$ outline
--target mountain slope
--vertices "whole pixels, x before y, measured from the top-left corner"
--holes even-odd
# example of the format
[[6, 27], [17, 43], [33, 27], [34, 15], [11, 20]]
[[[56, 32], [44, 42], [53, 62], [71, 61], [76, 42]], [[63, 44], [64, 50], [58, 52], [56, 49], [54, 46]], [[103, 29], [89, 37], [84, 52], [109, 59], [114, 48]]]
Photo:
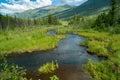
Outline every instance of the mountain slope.
[[35, 18], [44, 17], [48, 15], [49, 14], [51, 14], [60, 18], [68, 18], [74, 15], [75, 14], [79, 14], [81, 16], [86, 16], [99, 13], [100, 12], [107, 11], [109, 8], [108, 7], [110, 3], [111, 0], [88, 0], [88, 1], [79, 6], [71, 6], [67, 5], [55, 7], [56, 6], [49, 6], [41, 8], [39, 8], [31, 10], [25, 11], [26, 12], [16, 14], [17, 17], [24, 18], [29, 18], [27, 17], [31, 18]]
[[50, 14], [51, 14], [55, 13], [53, 14], [58, 13], [71, 8], [75, 6], [64, 5], [62, 6], [57, 6], [59, 7], [55, 6], [48, 6], [40, 8], [28, 10], [24, 12], [20, 13], [16, 13], [15, 15], [20, 18], [29, 18], [27, 17], [31, 18], [35, 18], [44, 17]]
[[74, 14], [78, 14], [82, 16], [84, 16], [98, 13], [101, 11], [107, 10], [110, 3], [110, 0], [88, 0], [88, 1], [81, 5], [77, 7], [72, 8], [61, 12], [57, 14], [53, 14], [60, 17], [58, 18], [65, 18], [73, 16]]

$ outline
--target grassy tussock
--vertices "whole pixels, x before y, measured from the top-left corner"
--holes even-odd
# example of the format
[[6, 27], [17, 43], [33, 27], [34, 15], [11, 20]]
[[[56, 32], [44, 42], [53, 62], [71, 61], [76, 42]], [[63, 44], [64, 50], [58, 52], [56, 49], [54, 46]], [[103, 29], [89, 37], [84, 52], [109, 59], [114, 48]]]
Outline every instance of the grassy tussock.
[[36, 28], [32, 27], [28, 29], [27, 27], [27, 29], [23, 28], [24, 29], [18, 28], [17, 28], [14, 30], [12, 30], [0, 31], [0, 52], [1, 54], [10, 53], [14, 53], [12, 52], [18, 53], [27, 52], [25, 51], [30, 52], [36, 50], [46, 50], [54, 48], [57, 46], [60, 39], [65, 38], [65, 36], [61, 35], [54, 36], [50, 36], [46, 34], [47, 31], [53, 29], [53, 27], [46, 28], [45, 26], [45, 28], [37, 27]]
[[53, 62], [49, 62], [45, 64], [38, 69], [39, 72], [42, 73], [46, 74], [49, 73], [53, 73], [57, 68], [58, 70], [59, 66], [57, 62], [51, 61]]
[[78, 34], [80, 35], [88, 38], [89, 39], [80, 45], [83, 45], [88, 47], [88, 51], [95, 54], [95, 55], [108, 57], [108, 59], [106, 61], [93, 63], [92, 61], [89, 61], [87, 65], [87, 68], [92, 77], [96, 80], [119, 80], [120, 78], [120, 59], [119, 61], [120, 57], [120, 34], [114, 34], [102, 32], [95, 32], [97, 31], [87, 32], [85, 31]]

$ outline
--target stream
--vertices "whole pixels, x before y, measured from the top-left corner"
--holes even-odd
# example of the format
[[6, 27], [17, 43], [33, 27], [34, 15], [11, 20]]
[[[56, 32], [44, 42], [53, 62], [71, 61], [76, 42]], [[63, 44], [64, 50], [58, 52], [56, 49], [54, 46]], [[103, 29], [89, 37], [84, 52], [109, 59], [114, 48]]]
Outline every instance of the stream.
[[[33, 54], [27, 54], [27, 53], [22, 55], [10, 58], [8, 58], [8, 61], [11, 65], [13, 63], [23, 67], [27, 69], [36, 68], [38, 68], [47, 62], [50, 62], [54, 60], [57, 60], [60, 65], [77, 65], [86, 64], [88, 61], [90, 59], [95, 62], [97, 62], [103, 60], [103, 58], [98, 57], [94, 55], [92, 55], [88, 53], [87, 52], [87, 48], [82, 46], [80, 46], [80, 42], [81, 43], [86, 40], [86, 38], [77, 36], [78, 35], [66, 34], [66, 39], [60, 40], [60, 41], [57, 48], [47, 51], [33, 52]], [[56, 35], [55, 31], [50, 31], [46, 34], [49, 35], [56, 36]]]

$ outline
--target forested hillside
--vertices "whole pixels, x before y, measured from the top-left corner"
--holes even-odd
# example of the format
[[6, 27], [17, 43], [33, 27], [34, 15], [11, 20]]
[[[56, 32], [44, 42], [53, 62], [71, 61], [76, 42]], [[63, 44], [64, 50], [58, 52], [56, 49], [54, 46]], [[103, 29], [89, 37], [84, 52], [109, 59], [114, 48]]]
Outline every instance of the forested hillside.
[[109, 7], [108, 9], [110, 2], [110, 0], [88, 0], [88, 1], [81, 5], [75, 8], [66, 10], [66, 11], [61, 12], [60, 16], [59, 14], [55, 14], [58, 16], [62, 18], [66, 17], [70, 17], [75, 14], [79, 14], [81, 16], [86, 16], [99, 13], [101, 12], [108, 11]]
[[[24, 18], [31, 17], [29, 18], [43, 17], [48, 16], [46, 15], [51, 14], [60, 18], [68, 18], [74, 15], [74, 14], [78, 14], [82, 16], [86, 16], [100, 13], [105, 11], [109, 11], [109, 8], [110, 0], [88, 0], [88, 1], [81, 5], [76, 7], [74, 6], [65, 5], [63, 6], [58, 7], [50, 6], [36, 9], [25, 11], [26, 12], [15, 14], [19, 17]], [[23, 14], [25, 15], [22, 15]]]
[[[54, 14], [52, 13], [56, 14], [68, 9], [73, 8], [76, 6], [64, 5], [62, 6], [48, 6], [40, 8], [28, 10], [24, 12], [20, 13], [16, 13], [15, 15], [20, 18], [36, 18], [45, 17], [50, 14]], [[23, 16], [23, 14], [24, 14], [24, 15]]]

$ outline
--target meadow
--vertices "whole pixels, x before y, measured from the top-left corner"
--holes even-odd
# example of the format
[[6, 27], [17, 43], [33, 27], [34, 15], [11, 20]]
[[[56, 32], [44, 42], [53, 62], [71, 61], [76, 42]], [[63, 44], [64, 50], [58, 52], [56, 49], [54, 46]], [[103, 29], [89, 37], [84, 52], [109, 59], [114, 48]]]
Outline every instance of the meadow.
[[20, 54], [18, 53], [30, 52], [34, 51], [47, 50], [54, 48], [58, 45], [59, 40], [63, 39], [64, 38], [66, 37], [63, 35], [51, 36], [46, 34], [47, 32], [48, 31], [53, 29], [55, 27], [46, 27], [42, 26], [44, 27], [38, 27], [22, 28], [15, 28], [14, 30], [12, 29], [7, 30], [3, 31], [1, 29], [0, 34], [0, 54], [4, 54], [6, 55], [12, 53], [16, 53]]
[[82, 45], [88, 47], [88, 51], [87, 49], [88, 52], [98, 56], [106, 57], [106, 60], [101, 62], [92, 62], [90, 59], [87, 65], [87, 69], [88, 71], [95, 80], [118, 80], [120, 79], [119, 75], [120, 77], [120, 59], [119, 61], [120, 57], [120, 34], [111, 34], [110, 32], [106, 32], [90, 31], [92, 32], [88, 31], [84, 31], [78, 34], [81, 36], [87, 37], [87, 41], [86, 41], [80, 45]]

